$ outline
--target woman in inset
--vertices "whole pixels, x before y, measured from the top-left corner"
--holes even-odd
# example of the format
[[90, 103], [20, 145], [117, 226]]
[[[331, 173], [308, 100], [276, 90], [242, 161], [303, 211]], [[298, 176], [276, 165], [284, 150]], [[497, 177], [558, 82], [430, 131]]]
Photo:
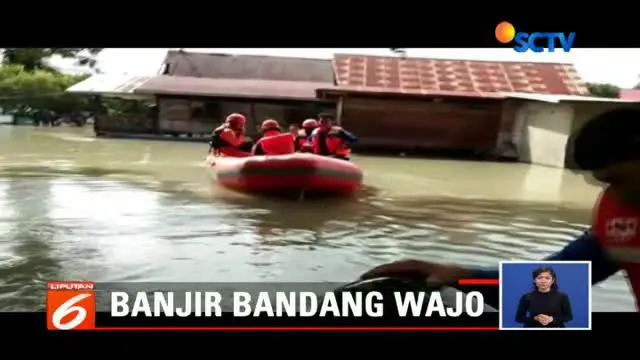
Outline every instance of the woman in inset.
[[534, 290], [522, 296], [516, 314], [516, 322], [524, 324], [524, 328], [564, 328], [566, 322], [571, 321], [573, 317], [570, 301], [568, 296], [564, 293], [559, 291], [558, 281], [555, 271], [550, 267], [542, 267], [533, 271], [533, 280]]

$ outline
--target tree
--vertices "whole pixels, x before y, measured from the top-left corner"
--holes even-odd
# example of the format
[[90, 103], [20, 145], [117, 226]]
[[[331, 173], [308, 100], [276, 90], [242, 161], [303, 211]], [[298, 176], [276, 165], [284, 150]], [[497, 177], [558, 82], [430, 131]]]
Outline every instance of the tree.
[[96, 56], [104, 49], [100, 48], [1, 48], [2, 63], [6, 65], [22, 65], [26, 71], [45, 70], [52, 72], [57, 72], [57, 70], [51, 67], [46, 61], [53, 56], [59, 56], [63, 58], [69, 58], [76, 59], [76, 64], [80, 66], [85, 66], [89, 68], [94, 69], [97, 63]]
[[619, 98], [620, 88], [614, 85], [605, 83], [587, 83], [586, 85], [589, 91], [592, 96], [608, 98]]
[[16, 111], [21, 112], [33, 110], [51, 110], [62, 113], [68, 113], [79, 110], [87, 108], [87, 100], [80, 96], [64, 92], [67, 88], [87, 78], [88, 75], [71, 75], [43, 70], [28, 71], [23, 65], [5, 65], [0, 67], [0, 106], [6, 111]]
[[[90, 75], [72, 75], [42, 70], [28, 71], [21, 65], [5, 65], [0, 67], [0, 108], [7, 113], [29, 115], [48, 110], [67, 115], [80, 111], [93, 111], [97, 110], [91, 98], [81, 94], [67, 93], [66, 89], [86, 79]], [[144, 114], [149, 111], [148, 104], [140, 101], [111, 98], [105, 98], [102, 103], [103, 111], [111, 115], [130, 114]]]
[[[639, 82], [632, 88], [635, 90], [640, 90], [640, 82]], [[640, 79], [640, 75], [638, 75], [637, 78], [637, 80]]]
[[407, 56], [407, 52], [405, 48], [390, 48], [390, 51], [397, 55], [398, 55], [401, 57], [405, 57]]

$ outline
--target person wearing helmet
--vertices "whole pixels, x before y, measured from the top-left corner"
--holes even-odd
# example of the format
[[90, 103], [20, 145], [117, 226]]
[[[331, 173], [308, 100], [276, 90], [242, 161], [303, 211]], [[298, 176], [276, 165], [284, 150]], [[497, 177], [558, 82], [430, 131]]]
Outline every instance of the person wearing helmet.
[[300, 128], [298, 124], [291, 124], [289, 127], [289, 132], [295, 136], [297, 136], [298, 132], [299, 132]]
[[313, 152], [313, 147], [309, 139], [312, 133], [318, 126], [318, 122], [314, 119], [310, 118], [303, 121], [302, 128], [297, 131], [296, 136], [296, 150], [302, 152]]
[[214, 155], [218, 156], [221, 155], [235, 157], [244, 157], [252, 155], [248, 152], [243, 150], [243, 147], [246, 143], [245, 133], [246, 119], [244, 115], [237, 113], [232, 113], [225, 118], [225, 123], [214, 130], [212, 134], [212, 138], [210, 142], [210, 152]]
[[254, 146], [252, 153], [255, 155], [280, 155], [295, 153], [294, 139], [295, 141], [294, 135], [288, 132], [282, 134], [279, 123], [273, 119], [268, 119], [263, 122], [261, 126], [262, 137], [257, 142]]
[[[592, 261], [592, 283], [596, 284], [605, 280], [620, 270], [625, 271], [636, 301], [636, 308], [640, 297], [640, 110], [632, 109], [617, 109], [608, 111], [594, 118], [579, 130], [574, 141], [574, 156], [579, 169], [591, 171], [594, 177], [606, 185], [594, 207], [591, 228], [556, 253], [546, 258], [547, 261]], [[441, 283], [452, 283], [462, 278], [478, 278], [499, 279], [498, 269], [474, 269], [419, 260], [404, 260], [379, 266], [362, 275], [362, 279], [390, 276], [420, 275]]]
[[318, 126], [312, 133], [310, 139], [314, 153], [319, 155], [330, 156], [345, 160], [349, 160], [349, 156], [351, 152], [350, 145], [357, 142], [357, 138], [352, 134], [345, 130], [341, 127], [333, 125], [334, 116], [330, 114], [324, 113], [318, 115]]

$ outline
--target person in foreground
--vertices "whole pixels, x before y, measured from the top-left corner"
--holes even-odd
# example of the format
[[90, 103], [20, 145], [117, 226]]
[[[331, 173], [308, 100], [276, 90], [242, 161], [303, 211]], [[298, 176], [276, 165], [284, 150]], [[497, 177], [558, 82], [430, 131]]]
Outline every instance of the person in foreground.
[[533, 271], [533, 291], [524, 294], [520, 300], [515, 316], [515, 320], [519, 323], [524, 324], [524, 328], [535, 328], [539, 327], [552, 328], [564, 328], [566, 322], [572, 321], [573, 317], [569, 296], [559, 290], [558, 280], [555, 271], [550, 267], [542, 267]]
[[244, 115], [237, 113], [232, 113], [225, 118], [225, 123], [220, 126], [213, 131], [210, 143], [210, 154], [218, 156], [244, 157], [252, 155], [248, 152], [244, 151], [247, 143], [247, 139], [245, 135], [246, 119]]
[[349, 156], [351, 152], [350, 145], [357, 142], [357, 138], [352, 134], [341, 127], [333, 125], [334, 116], [330, 114], [324, 113], [318, 115], [318, 127], [311, 133], [310, 142], [313, 148], [313, 152], [318, 155], [329, 156], [345, 160], [349, 160]]
[[[556, 253], [544, 259], [551, 261], [592, 261], [592, 283], [595, 284], [605, 280], [620, 270], [625, 271], [637, 303], [640, 298], [640, 110], [630, 109], [616, 109], [604, 113], [589, 121], [576, 135], [574, 143], [575, 162], [581, 169], [592, 171], [595, 178], [607, 185], [600, 195], [595, 207], [591, 228]], [[452, 284], [463, 278], [476, 278], [499, 279], [498, 269], [473, 269], [419, 260], [405, 260], [382, 265], [375, 268], [362, 275], [363, 280], [379, 277], [415, 275], [427, 277], [427, 281], [443, 284]]]
[[253, 155], [278, 155], [291, 154], [295, 152], [295, 136], [289, 132], [282, 133], [278, 121], [272, 119], [268, 119], [263, 122], [261, 126], [262, 137], [255, 144], [252, 151]]

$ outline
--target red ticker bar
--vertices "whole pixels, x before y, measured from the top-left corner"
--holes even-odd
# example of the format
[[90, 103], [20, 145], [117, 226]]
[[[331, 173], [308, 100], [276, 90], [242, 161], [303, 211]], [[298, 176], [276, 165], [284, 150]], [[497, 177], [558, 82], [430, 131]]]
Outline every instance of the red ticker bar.
[[457, 281], [459, 285], [499, 285], [499, 280], [497, 279], [461, 279]]
[[491, 327], [487, 326], [479, 327], [435, 327], [413, 326], [399, 326], [397, 327], [97, 327], [90, 330], [95, 331], [185, 331], [494, 331], [500, 329], [497, 327]]

